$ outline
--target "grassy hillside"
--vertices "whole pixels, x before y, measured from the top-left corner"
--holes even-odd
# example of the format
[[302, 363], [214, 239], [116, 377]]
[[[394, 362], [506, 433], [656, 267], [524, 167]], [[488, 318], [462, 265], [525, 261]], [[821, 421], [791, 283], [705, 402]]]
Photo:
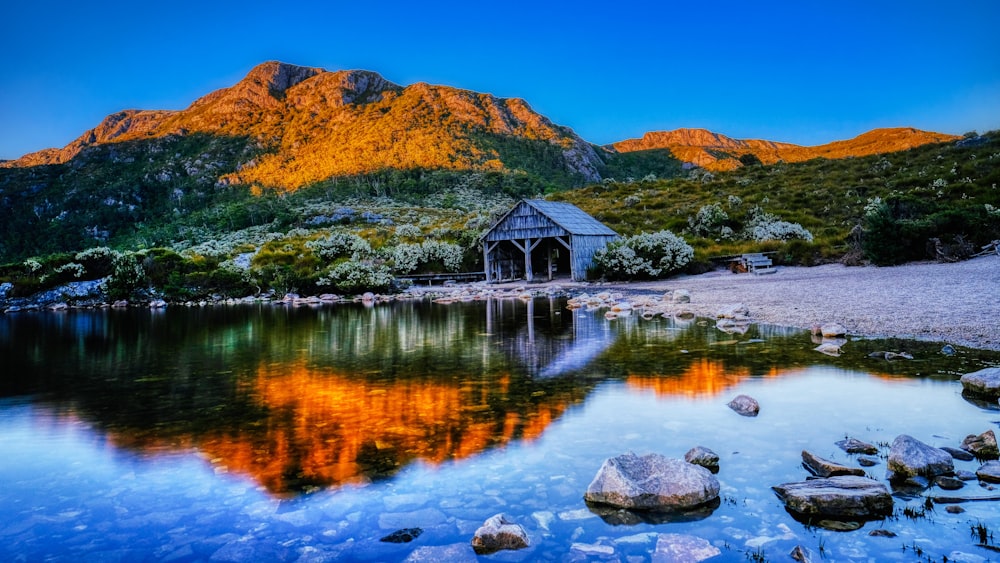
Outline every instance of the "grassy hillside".
[[[734, 172], [714, 173], [701, 169], [684, 170], [677, 161], [650, 150], [608, 159], [607, 174], [619, 179], [572, 190], [524, 171], [388, 170], [318, 182], [291, 193], [274, 189], [253, 193], [244, 186], [220, 184], [217, 178], [252, 156], [256, 148], [245, 139], [196, 135], [92, 147], [66, 164], [7, 170], [0, 178], [5, 217], [1, 224], [6, 265], [0, 265], [0, 282], [14, 282], [13, 295], [25, 295], [66, 282], [112, 276], [109, 292], [122, 297], [153, 287], [155, 294], [174, 300], [254, 294], [259, 292], [342, 293], [388, 289], [394, 276], [433, 271], [468, 271], [482, 268], [478, 235], [519, 198], [542, 195], [578, 205], [623, 235], [669, 230], [684, 237], [695, 249], [694, 269], [706, 267], [711, 257], [748, 251], [774, 251], [778, 263], [806, 265], [824, 261], [888, 264], [927, 258], [928, 239], [936, 236], [946, 245], [974, 248], [1000, 237], [1000, 133], [870, 157], [746, 166]], [[117, 174], [105, 175], [107, 161], [118, 161]], [[91, 235], [83, 240], [68, 235], [83, 229]], [[545, 159], [545, 147], [541, 147], [529, 158]], [[497, 145], [516, 159], [514, 148]]]
[[[925, 258], [926, 239], [937, 236], [952, 244], [958, 234], [976, 246], [1000, 237], [997, 212], [988, 211], [1000, 207], [1000, 134], [993, 132], [982, 136], [868, 157], [830, 160], [820, 158], [801, 163], [746, 166], [735, 171], [715, 173], [695, 168], [686, 178], [653, 181], [611, 182], [556, 194], [553, 198], [574, 203], [622, 234], [665, 229], [686, 235], [700, 259], [752, 250], [777, 250], [782, 261], [804, 263], [839, 260], [857, 250], [851, 245], [860, 242], [852, 230], [859, 226], [869, 231], [874, 225], [866, 224], [866, 208], [883, 204], [897, 230], [866, 242], [871, 260], [885, 264]], [[753, 212], [760, 210], [801, 226], [813, 234], [813, 242], [755, 242], [728, 235], [726, 228], [738, 235]], [[705, 229], [696, 229], [698, 212], [705, 206], [716, 206], [726, 217]], [[880, 246], [890, 247], [888, 257], [874, 251]]]

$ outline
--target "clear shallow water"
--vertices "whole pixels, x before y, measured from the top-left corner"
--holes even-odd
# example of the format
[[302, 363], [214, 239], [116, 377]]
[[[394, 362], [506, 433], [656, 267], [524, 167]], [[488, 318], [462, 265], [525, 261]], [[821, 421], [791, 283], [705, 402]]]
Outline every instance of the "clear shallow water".
[[[833, 532], [795, 521], [769, 487], [806, 478], [801, 450], [854, 465], [834, 443], [847, 435], [883, 444], [904, 432], [936, 446], [957, 446], [966, 435], [998, 428], [1000, 410], [963, 399], [957, 377], [998, 359], [968, 352], [944, 358], [936, 345], [901, 342], [850, 342], [839, 359], [818, 354], [808, 333], [755, 325], [746, 335], [726, 335], [707, 321], [683, 324], [632, 318], [607, 321], [597, 313], [567, 311], [558, 299], [441, 305], [426, 302], [296, 309], [247, 307], [200, 310], [74, 312], [0, 316], [0, 352], [4, 367], [0, 392], [0, 555], [6, 560], [339, 560], [470, 559], [472, 533], [487, 518], [502, 511], [529, 531], [531, 548], [487, 556], [497, 560], [649, 559], [661, 532], [702, 536], [723, 551], [717, 560], [744, 561], [754, 554], [782, 561], [796, 544], [834, 561], [957, 560], [1000, 556], [975, 544], [972, 526], [1000, 524], [1000, 502], [965, 502], [963, 514], [948, 514], [940, 504], [917, 520], [903, 515], [903, 508], [923, 509], [923, 497], [897, 493], [897, 516], [850, 532]], [[614, 526], [588, 510], [581, 496], [604, 459], [628, 451], [680, 457], [695, 444], [709, 447], [721, 456], [722, 503], [702, 519]], [[763, 407], [757, 419], [738, 416], [724, 405], [740, 392], [756, 397]], [[890, 363], [866, 358], [868, 351], [890, 348], [914, 353], [914, 362]], [[412, 526], [425, 531], [412, 543], [390, 544], [378, 540], [396, 530]], [[995, 496], [973, 482], [953, 495]], [[894, 531], [894, 538], [868, 536], [877, 527]], [[974, 471], [978, 463], [956, 462], [956, 467]], [[885, 464], [867, 470], [883, 479]]]

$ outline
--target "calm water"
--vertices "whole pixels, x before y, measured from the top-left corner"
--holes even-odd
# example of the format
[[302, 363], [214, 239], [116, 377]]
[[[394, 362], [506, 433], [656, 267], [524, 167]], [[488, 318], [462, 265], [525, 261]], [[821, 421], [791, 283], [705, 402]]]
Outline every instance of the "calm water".
[[[722, 551], [718, 561], [783, 560], [796, 544], [829, 561], [1000, 561], [1000, 553], [977, 545], [971, 529], [980, 524], [1000, 532], [1000, 502], [964, 502], [964, 514], [948, 514], [940, 504], [925, 512], [920, 492], [896, 492], [896, 516], [848, 533], [797, 523], [769, 487], [806, 478], [800, 456], [802, 449], [853, 465], [856, 461], [833, 444], [847, 435], [883, 445], [905, 432], [936, 446], [957, 446], [966, 435], [1000, 428], [1000, 409], [963, 399], [958, 376], [1000, 362], [998, 356], [964, 351], [946, 358], [935, 344], [851, 341], [840, 359], [818, 354], [808, 333], [756, 325], [743, 335], [725, 334], [708, 321], [605, 319], [599, 312], [569, 311], [561, 300], [439, 304], [426, 302], [291, 309], [277, 306], [18, 314], [0, 317], [0, 560], [140, 561], [353, 560], [473, 560], [471, 534], [489, 517], [502, 511], [529, 531], [531, 548], [487, 556], [494, 560], [649, 560], [661, 533], [691, 534], [707, 539]], [[721, 454], [722, 505], [696, 520], [626, 524], [608, 523], [585, 506], [582, 495], [605, 458], [631, 451], [679, 457], [698, 444]], [[740, 392], [756, 397], [763, 407], [758, 418], [741, 418], [725, 405]], [[895, 363], [866, 358], [868, 352], [881, 349], [912, 352], [915, 360]], [[391, 544], [379, 540], [398, 529], [424, 529], [413, 543]], [[979, 497], [998, 495], [973, 481], [952, 495]], [[894, 531], [897, 537], [871, 537], [871, 529]], [[956, 462], [957, 468], [975, 471], [977, 463]], [[884, 462], [868, 474], [884, 478]]]

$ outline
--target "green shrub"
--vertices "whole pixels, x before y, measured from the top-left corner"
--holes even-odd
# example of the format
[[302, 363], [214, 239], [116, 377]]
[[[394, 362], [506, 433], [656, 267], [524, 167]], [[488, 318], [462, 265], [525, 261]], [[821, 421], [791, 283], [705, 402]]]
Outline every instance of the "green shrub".
[[989, 208], [984, 205], [926, 201], [910, 197], [895, 197], [884, 201], [876, 197], [866, 206], [863, 227], [862, 248], [866, 259], [879, 266], [899, 264], [911, 261], [935, 257], [935, 239], [948, 248], [954, 248], [957, 252], [955, 258], [960, 258], [969, 252], [961, 247], [971, 246], [973, 251], [985, 244], [1000, 237], [1000, 217], [990, 213]]
[[115, 257], [111, 274], [102, 286], [107, 297], [114, 300], [131, 298], [136, 290], [145, 282], [145, 274], [135, 255], [131, 253], [123, 253]]

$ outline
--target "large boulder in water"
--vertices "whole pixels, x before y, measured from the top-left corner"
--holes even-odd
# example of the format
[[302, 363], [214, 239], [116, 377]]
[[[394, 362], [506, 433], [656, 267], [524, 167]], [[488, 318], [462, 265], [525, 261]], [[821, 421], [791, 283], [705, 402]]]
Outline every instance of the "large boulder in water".
[[932, 479], [937, 476], [950, 474], [954, 472], [954, 465], [952, 455], [941, 449], [930, 446], [908, 435], [900, 435], [893, 442], [890, 449], [888, 464], [888, 473], [887, 477], [891, 480], [905, 480], [910, 477], [921, 477]]
[[584, 495], [585, 501], [630, 509], [671, 511], [698, 506], [718, 498], [720, 487], [718, 480], [708, 469], [682, 460], [670, 458], [657, 454], [638, 455], [630, 452], [605, 461]]
[[772, 488], [783, 501], [789, 511], [802, 517], [840, 519], [874, 519], [892, 514], [893, 500], [887, 487], [879, 482], [865, 477], [853, 476], [836, 476], [831, 478], [816, 479], [779, 485]]
[[977, 396], [1000, 397], [1000, 367], [991, 367], [963, 375], [960, 380], [966, 393]]

